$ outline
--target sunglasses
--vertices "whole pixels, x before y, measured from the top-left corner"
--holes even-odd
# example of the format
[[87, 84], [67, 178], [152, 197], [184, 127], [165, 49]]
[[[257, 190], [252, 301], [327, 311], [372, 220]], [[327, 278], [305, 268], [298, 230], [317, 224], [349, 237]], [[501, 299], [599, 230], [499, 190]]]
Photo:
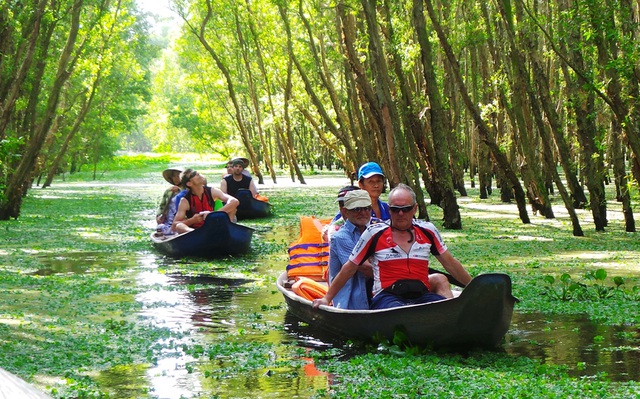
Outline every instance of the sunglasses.
[[415, 204], [412, 205], [399, 207], [400, 206], [389, 206], [390, 211], [393, 213], [398, 213], [402, 211], [403, 213], [407, 213], [413, 210], [415, 206]]
[[370, 212], [372, 208], [373, 207], [370, 206], [366, 207], [359, 207], [351, 209], [349, 210], [358, 213], [366, 211], [366, 212]]
[[193, 172], [188, 176], [188, 180], [186, 181], [191, 181], [191, 179], [197, 175], [199, 174], [197, 173], [199, 172], [195, 171]]

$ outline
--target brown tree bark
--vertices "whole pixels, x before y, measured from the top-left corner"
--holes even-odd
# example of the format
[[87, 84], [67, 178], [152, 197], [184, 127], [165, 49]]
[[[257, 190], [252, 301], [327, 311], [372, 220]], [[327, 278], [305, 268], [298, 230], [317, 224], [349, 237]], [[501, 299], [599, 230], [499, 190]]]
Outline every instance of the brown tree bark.
[[622, 127], [617, 124], [617, 119], [612, 117], [612, 128], [610, 145], [612, 156], [613, 171], [617, 194], [617, 199], [622, 205], [622, 211], [625, 221], [625, 232], [636, 232], [635, 222], [633, 214], [633, 210], [630, 196], [624, 157], [625, 153], [622, 138]]
[[[5, 82], [0, 82], [0, 93], [3, 95], [0, 98], [0, 140], [4, 139], [6, 135], [6, 130], [10, 122], [21, 89], [31, 67], [34, 56], [36, 52], [39, 41], [45, 43], [49, 41], [52, 31], [44, 32], [50, 36], [45, 38], [40, 33], [44, 11], [48, 1], [40, 0], [35, 6], [28, 25], [33, 29], [23, 31], [29, 34], [20, 45], [19, 56], [12, 60], [8, 57], [1, 57], [0, 66], [4, 66], [5, 63], [11, 62], [13, 65], [7, 68], [15, 69], [16, 71], [13, 77]], [[3, 42], [2, 47], [8, 49], [18, 44], [12, 42], [11, 35], [13, 33], [8, 30], [2, 30], [7, 32], [3, 37]], [[7, 15], [5, 10], [0, 13], [0, 23], [4, 19], [8, 21], [9, 16]], [[13, 50], [6, 53], [12, 54]], [[44, 69], [44, 64], [40, 66]]]
[[[254, 112], [256, 121], [255, 126], [257, 130], [257, 135], [260, 142], [261, 151], [264, 153], [263, 159], [267, 168], [271, 174], [272, 180], [275, 184], [277, 181], [275, 172], [271, 164], [271, 151], [270, 147], [267, 143], [266, 134], [263, 128], [262, 115], [262, 110], [259, 104], [256, 83], [250, 61], [247, 53], [248, 45], [244, 38], [237, 6], [233, 9], [236, 26], [236, 30], [239, 46], [241, 50], [242, 57], [247, 75], [247, 81], [249, 88], [249, 95]], [[264, 179], [260, 170], [258, 157], [251, 160], [252, 171], [258, 178], [258, 184], [264, 184]], [[251, 19], [251, 13], [248, 7], [248, 18]], [[260, 54], [259, 47], [257, 45], [257, 53]], [[252, 27], [252, 21], [247, 24]]]
[[54, 118], [61, 92], [72, 71], [70, 64], [78, 35], [80, 23], [80, 16], [84, 0], [75, 0], [71, 9], [70, 28], [65, 45], [58, 60], [56, 75], [54, 81], [41, 122], [31, 136], [26, 151], [14, 172], [7, 181], [5, 192], [5, 200], [0, 201], [0, 220], [6, 220], [19, 217], [23, 195], [29, 184], [30, 175]]
[[[421, 51], [420, 56], [426, 85], [426, 89], [430, 104], [430, 118], [433, 141], [437, 147], [435, 154], [435, 167], [434, 173], [435, 179], [441, 188], [443, 195], [441, 206], [444, 212], [444, 227], [452, 229], [462, 229], [462, 223], [453, 185], [452, 175], [449, 167], [450, 153], [448, 141], [448, 131], [449, 127], [446, 120], [443, 104], [437, 85], [437, 79], [433, 64], [433, 54], [427, 33], [426, 22], [424, 14], [424, 6], [422, 0], [414, 0], [412, 10], [412, 21]], [[429, 14], [435, 29], [444, 36], [440, 26], [435, 27], [437, 23], [433, 10], [429, 8]]]
[[448, 61], [451, 65], [451, 69], [463, 100], [467, 109], [472, 115], [475, 123], [479, 130], [480, 137], [488, 146], [499, 168], [501, 168], [513, 190], [521, 221], [528, 224], [530, 220], [526, 210], [526, 199], [524, 191], [516, 174], [511, 167], [509, 162], [506, 156], [497, 144], [492, 138], [488, 128], [481, 115], [480, 111], [471, 99], [461, 76], [459, 64], [448, 41], [441, 28], [435, 14], [431, 0], [425, 0], [427, 10], [444, 52]]

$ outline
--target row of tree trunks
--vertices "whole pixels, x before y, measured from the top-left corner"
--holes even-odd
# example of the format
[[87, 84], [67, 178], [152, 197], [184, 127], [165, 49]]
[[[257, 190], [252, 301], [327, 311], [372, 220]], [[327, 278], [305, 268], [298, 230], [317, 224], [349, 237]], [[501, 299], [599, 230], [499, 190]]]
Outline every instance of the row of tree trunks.
[[383, 168], [388, 169], [388, 143], [383, 133], [385, 132], [380, 106], [376, 92], [367, 75], [365, 67], [360, 59], [361, 54], [357, 51], [356, 36], [356, 18], [343, 0], [337, 2], [336, 11], [336, 16], [339, 21], [342, 37], [342, 46], [346, 62], [348, 62], [347, 75], [351, 75], [359, 103], [363, 114], [362, 123], [362, 145], [364, 156], [360, 161], [370, 160], [379, 162]]
[[[604, 193], [604, 173], [603, 154], [599, 151], [596, 143], [597, 129], [595, 115], [595, 93], [587, 88], [580, 77], [571, 73], [567, 66], [563, 64], [563, 70], [567, 84], [567, 94], [570, 99], [571, 108], [575, 115], [577, 138], [581, 148], [581, 164], [584, 178], [590, 194], [590, 205], [596, 230], [603, 231], [607, 224], [606, 213], [606, 199]], [[565, 40], [566, 46], [565, 53], [569, 55], [571, 64], [580, 71], [585, 71], [587, 66], [580, 50], [581, 36], [579, 31], [568, 25]], [[570, 7], [568, 3], [560, 2], [566, 11]]]
[[[207, 38], [207, 28], [209, 20], [212, 18], [213, 12], [211, 1], [207, 0], [206, 5], [207, 12], [201, 22], [199, 27], [189, 25], [192, 33], [196, 36], [207, 52], [212, 58], [225, 79], [229, 97], [234, 107], [234, 111], [236, 125], [240, 133], [241, 139], [247, 151], [252, 164], [256, 165], [258, 158], [256, 153], [253, 148], [249, 134], [236, 93], [235, 84], [232, 78], [229, 68], [218, 53], [209, 42]], [[255, 168], [254, 171], [259, 182], [263, 182], [263, 177], [259, 169]]]
[[[291, 125], [289, 114], [289, 102], [292, 96], [292, 72], [294, 64], [296, 69], [301, 75], [305, 83], [305, 87], [308, 95], [312, 98], [313, 102], [317, 107], [324, 120], [331, 120], [328, 116], [326, 110], [316, 94], [305, 72], [297, 58], [294, 52], [291, 31], [288, 15], [288, 10], [279, 4], [279, 9], [285, 28], [287, 36], [288, 62], [285, 89], [285, 105], [284, 120], [285, 124], [283, 142], [285, 145], [285, 151], [287, 151], [287, 157], [291, 163], [290, 166], [292, 181], [295, 181], [293, 174], [298, 177], [300, 183], [305, 184], [305, 180], [299, 167], [296, 154], [292, 145]], [[331, 129], [337, 132], [337, 127], [332, 124]]]
[[[594, 7], [591, 17], [596, 32], [594, 39], [598, 52], [598, 59], [601, 64], [606, 64], [610, 62], [617, 62], [619, 50], [615, 41], [609, 39], [605, 32], [615, 28], [615, 18], [612, 9], [605, 5], [601, 8]], [[609, 82], [606, 86], [606, 93], [611, 100], [615, 115], [625, 115], [624, 119], [631, 136], [637, 136], [640, 132], [637, 128], [638, 122], [628, 117], [629, 107], [622, 97], [622, 86], [620, 82], [621, 78], [615, 68], [607, 68], [605, 72], [605, 80]], [[614, 156], [613, 162], [614, 179], [620, 200], [623, 206], [623, 213], [625, 220], [626, 231], [631, 232], [635, 231], [635, 223], [630, 206], [630, 199], [626, 184], [623, 160]], [[622, 125], [615, 117], [611, 126], [611, 148], [620, 154], [619, 148], [622, 135]], [[598, 30], [601, 25], [605, 27]]]
[[[23, 197], [31, 180], [30, 177], [47, 134], [54, 120], [61, 92], [73, 69], [72, 57], [75, 49], [80, 23], [80, 15], [83, 4], [83, 0], [75, 0], [71, 9], [70, 28], [65, 46], [58, 60], [57, 72], [52, 89], [49, 94], [47, 105], [41, 123], [36, 126], [30, 137], [24, 154], [15, 170], [8, 180], [5, 192], [5, 199], [0, 202], [0, 220], [7, 220], [11, 218], [18, 218]], [[37, 34], [34, 40], [38, 39]]]
[[[395, 144], [398, 149], [406, 149], [408, 156], [397, 160], [403, 163], [399, 165], [404, 180], [408, 182], [414, 189], [419, 207], [419, 217], [428, 220], [428, 215], [425, 198], [420, 183], [420, 170], [429, 168], [432, 161], [435, 157], [432, 142], [427, 139], [427, 131], [419, 118], [418, 108], [407, 78], [404, 72], [403, 60], [396, 46], [391, 45], [386, 49], [391, 55], [391, 60], [394, 72], [398, 81], [397, 85], [400, 91], [398, 98], [399, 108], [399, 117], [402, 122], [404, 134], [400, 136], [403, 139]], [[387, 42], [394, 43], [398, 40], [395, 35], [395, 31], [392, 19], [389, 1], [385, 0], [381, 8], [384, 22], [387, 28], [386, 35]]]
[[[306, 16], [306, 13], [303, 7], [304, 1], [299, 1], [298, 15], [303, 23], [308, 39], [310, 52], [317, 67], [316, 73], [323, 87], [326, 91], [331, 104], [331, 107], [335, 115], [336, 124], [336, 128], [332, 131], [334, 135], [340, 142], [344, 148], [345, 157], [340, 157], [344, 163], [354, 169], [353, 160], [357, 160], [357, 151], [354, 147], [358, 141], [353, 140], [361, 135], [358, 125], [353, 123], [353, 121], [343, 105], [340, 98], [339, 93], [333, 80], [331, 71], [328, 68], [324, 51], [319, 51], [318, 47], [324, 48], [321, 39], [317, 46], [311, 23]], [[343, 151], [337, 151], [336, 154], [340, 154]], [[323, 141], [327, 143], [326, 137]]]
[[[262, 112], [259, 102], [257, 90], [255, 86], [257, 79], [254, 79], [253, 72], [249, 58], [251, 56], [248, 52], [248, 46], [245, 41], [237, 8], [236, 6], [233, 11], [238, 41], [241, 52], [244, 65], [247, 74], [249, 89], [249, 95], [253, 109], [256, 121], [255, 126], [263, 155], [263, 159], [268, 170], [270, 171], [273, 181], [276, 182], [276, 176], [273, 168], [271, 164], [271, 159], [270, 148], [267, 144], [266, 139], [266, 134], [263, 129]], [[258, 178], [258, 184], [264, 184], [264, 179], [260, 170], [257, 156], [252, 161], [253, 170]], [[248, 13], [249, 19], [251, 14]]]
[[526, 208], [526, 197], [518, 176], [512, 168], [509, 161], [492, 137], [489, 129], [482, 117], [480, 111], [471, 99], [461, 76], [459, 63], [453, 51], [434, 11], [431, 0], [425, 0], [427, 11], [446, 57], [451, 66], [451, 70], [457, 83], [463, 100], [467, 109], [471, 114], [478, 129], [481, 139], [490, 149], [493, 159], [504, 174], [510, 185], [513, 190], [521, 221], [528, 224], [530, 221]]
[[[442, 194], [442, 206], [444, 214], [444, 228], [461, 229], [462, 225], [459, 209], [455, 195], [449, 161], [451, 152], [449, 148], [449, 141], [450, 127], [446, 118], [443, 104], [438, 87], [435, 83], [437, 80], [434, 67], [434, 58], [426, 27], [426, 22], [424, 12], [424, 6], [422, 0], [414, 0], [412, 16], [418, 42], [420, 46], [423, 71], [430, 108], [430, 122], [433, 141], [437, 147], [432, 165], [434, 170], [435, 186]], [[432, 20], [436, 18], [430, 8], [429, 13]], [[439, 32], [444, 38], [444, 32]]]

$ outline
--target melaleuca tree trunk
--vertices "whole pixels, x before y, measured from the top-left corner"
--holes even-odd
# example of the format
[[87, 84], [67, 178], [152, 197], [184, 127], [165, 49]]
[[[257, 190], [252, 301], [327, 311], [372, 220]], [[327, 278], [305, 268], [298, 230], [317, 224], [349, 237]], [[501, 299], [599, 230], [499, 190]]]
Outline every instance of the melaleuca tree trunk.
[[[434, 11], [431, 0], [425, 0], [429, 16], [448, 61], [451, 65], [451, 69], [466, 107], [471, 114], [475, 123], [478, 128], [481, 139], [485, 142], [490, 149], [493, 158], [499, 168], [501, 169], [513, 190], [520, 217], [523, 223], [531, 223], [526, 208], [526, 199], [524, 191], [516, 173], [512, 169], [509, 161], [498, 145], [493, 139], [490, 133], [490, 130], [483, 119], [477, 106], [472, 101], [461, 75], [459, 63]], [[414, 0], [414, 5], [418, 6], [418, 0]]]
[[[80, 16], [83, 4], [83, 0], [75, 0], [72, 5], [70, 13], [70, 20], [66, 42], [58, 60], [55, 78], [49, 94], [42, 118], [42, 122], [38, 124], [28, 137], [25, 149], [16, 168], [8, 177], [4, 193], [0, 200], [0, 221], [19, 217], [22, 200], [31, 180], [31, 174], [56, 113], [61, 92], [73, 69], [72, 58], [78, 35], [81, 18]], [[35, 28], [36, 33], [39, 28]]]
[[447, 122], [443, 104], [437, 83], [437, 79], [433, 63], [434, 58], [427, 31], [422, 0], [414, 0], [412, 21], [420, 48], [420, 57], [422, 69], [426, 83], [426, 89], [429, 100], [430, 110], [431, 133], [435, 147], [434, 178], [442, 193], [442, 200], [440, 204], [443, 209], [444, 227], [452, 229], [461, 229], [462, 225], [459, 208], [455, 194], [450, 166], [450, 153], [448, 136], [450, 127]]

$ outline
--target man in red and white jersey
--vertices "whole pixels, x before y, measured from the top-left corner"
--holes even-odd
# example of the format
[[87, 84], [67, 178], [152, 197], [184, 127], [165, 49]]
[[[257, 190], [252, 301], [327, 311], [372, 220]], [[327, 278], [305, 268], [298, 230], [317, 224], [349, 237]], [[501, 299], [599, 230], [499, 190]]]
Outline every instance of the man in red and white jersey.
[[432, 223], [413, 219], [417, 210], [416, 196], [412, 189], [404, 184], [400, 184], [390, 192], [388, 199], [391, 216], [390, 222], [371, 225], [362, 235], [348, 260], [334, 279], [325, 297], [314, 301], [313, 306], [328, 305], [335, 295], [355, 272], [360, 264], [369, 259], [373, 268], [374, 279], [372, 309], [383, 309], [411, 304], [424, 303], [453, 297], [448, 284], [437, 284], [437, 290], [429, 281], [429, 255], [433, 254], [448, 272], [462, 284], [468, 284], [471, 277], [458, 260], [454, 258], [448, 250], [435, 226]]

